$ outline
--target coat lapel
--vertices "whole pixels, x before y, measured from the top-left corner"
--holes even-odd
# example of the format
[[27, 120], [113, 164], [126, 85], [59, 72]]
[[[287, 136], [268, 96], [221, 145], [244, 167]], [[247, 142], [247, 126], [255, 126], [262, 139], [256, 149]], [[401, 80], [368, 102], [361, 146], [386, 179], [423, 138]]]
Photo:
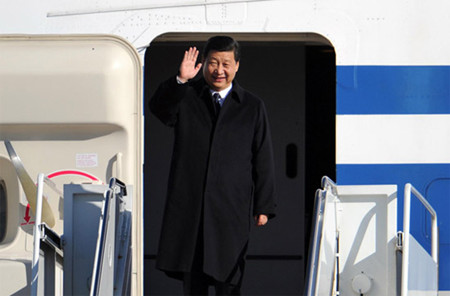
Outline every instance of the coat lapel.
[[214, 106], [213, 106], [211, 97], [210, 95], [208, 86], [205, 81], [202, 79], [195, 83], [194, 88], [197, 93], [197, 98], [195, 106], [195, 111], [198, 115], [201, 120], [210, 125], [214, 125], [216, 119], [215, 118]]
[[218, 124], [225, 120], [226, 121], [229, 116], [226, 115], [232, 114], [236, 114], [240, 105], [242, 98], [241, 89], [239, 85], [238, 85], [236, 81], [233, 81], [233, 87], [224, 102], [219, 113], [219, 115], [217, 119], [216, 124]]

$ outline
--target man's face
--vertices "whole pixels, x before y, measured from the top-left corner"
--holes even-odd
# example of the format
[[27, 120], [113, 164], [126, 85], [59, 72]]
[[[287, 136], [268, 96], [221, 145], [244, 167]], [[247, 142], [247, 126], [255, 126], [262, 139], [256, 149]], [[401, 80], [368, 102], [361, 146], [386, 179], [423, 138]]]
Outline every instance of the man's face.
[[235, 62], [234, 51], [210, 51], [207, 56], [203, 63], [203, 75], [210, 88], [216, 91], [220, 91], [230, 86], [238, 70], [239, 66], [239, 62]]

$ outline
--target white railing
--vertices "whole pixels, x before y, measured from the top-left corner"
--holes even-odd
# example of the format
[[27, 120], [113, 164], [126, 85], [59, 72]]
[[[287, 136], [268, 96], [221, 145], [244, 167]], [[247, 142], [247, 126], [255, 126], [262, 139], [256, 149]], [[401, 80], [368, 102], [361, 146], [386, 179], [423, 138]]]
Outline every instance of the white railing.
[[38, 181], [36, 201], [37, 202], [36, 207], [35, 219], [34, 230], [34, 241], [33, 252], [32, 267], [31, 290], [31, 295], [34, 296], [38, 294], [38, 278], [39, 268], [40, 246], [40, 241], [42, 237], [40, 228], [42, 212], [43, 187], [44, 176], [42, 173], [38, 175]]
[[126, 210], [124, 205], [127, 194], [127, 188], [125, 184], [116, 178], [112, 178], [109, 183], [109, 188], [105, 193], [105, 198], [100, 219], [98, 235], [94, 261], [90, 292], [90, 296], [103, 295], [128, 295], [128, 290], [129, 276], [131, 269], [131, 255], [130, 251], [131, 235], [131, 213]]
[[306, 293], [304, 293], [308, 296], [312, 296], [316, 294], [316, 284], [318, 275], [320, 243], [322, 235], [323, 223], [323, 213], [325, 202], [325, 196], [324, 191], [320, 190], [316, 191], [314, 211], [314, 226], [311, 239], [309, 256], [309, 260], [308, 264], [307, 273]]
[[39, 267], [39, 263], [41, 244], [41, 240], [43, 237], [43, 232], [41, 227], [42, 221], [43, 196], [43, 192], [44, 184], [45, 183], [53, 190], [59, 195], [61, 196], [61, 192], [52, 181], [48, 178], [42, 173], [39, 173], [37, 180], [36, 208], [34, 230], [33, 258], [32, 261], [31, 293], [31, 295], [34, 296], [38, 295], [38, 283]]
[[411, 195], [415, 196], [427, 210], [430, 213], [432, 222], [431, 253], [431, 257], [436, 265], [436, 272], [438, 277], [439, 256], [438, 251], [439, 238], [438, 231], [437, 215], [434, 209], [424, 197], [409, 183], [405, 185], [404, 200], [404, 210], [403, 225], [404, 233], [403, 256], [402, 266], [401, 295], [404, 296], [408, 295], [409, 287], [408, 288], [409, 280], [409, 274], [410, 242], [412, 237], [410, 233], [411, 211]]
[[[337, 193], [337, 185], [329, 178], [325, 176], [322, 179], [322, 186], [323, 190], [316, 190], [313, 220], [314, 226], [313, 226], [308, 259], [307, 278], [307, 282], [305, 288], [305, 295], [310, 296], [321, 295], [325, 293], [328, 295], [332, 294], [333, 289], [337, 289], [338, 280], [336, 278], [338, 266], [336, 260], [337, 244], [336, 237], [337, 233], [335, 201]], [[328, 265], [323, 263], [328, 261]]]

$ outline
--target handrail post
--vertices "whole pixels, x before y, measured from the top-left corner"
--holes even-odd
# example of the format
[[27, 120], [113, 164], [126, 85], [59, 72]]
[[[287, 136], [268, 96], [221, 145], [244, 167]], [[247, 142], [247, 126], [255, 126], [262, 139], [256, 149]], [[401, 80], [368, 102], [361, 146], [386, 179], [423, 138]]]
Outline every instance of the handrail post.
[[410, 220], [410, 213], [411, 191], [411, 184], [405, 184], [404, 197], [404, 206], [403, 229], [403, 238], [404, 240], [402, 254], [403, 252], [402, 259], [403, 257], [402, 264], [401, 291], [401, 296], [407, 296], [408, 290], [408, 279], [409, 275], [408, 262], [407, 258], [409, 258], [409, 252]]
[[411, 216], [410, 218], [411, 206], [411, 195], [414, 195], [418, 199], [431, 215], [432, 223], [432, 238], [431, 256], [434, 262], [439, 266], [438, 249], [438, 243], [439, 239], [437, 219], [437, 214], [433, 208], [426, 199], [422, 196], [420, 192], [409, 183], [405, 184], [404, 197], [404, 210], [403, 227], [404, 231], [403, 258], [402, 266], [401, 295], [406, 296], [408, 291], [408, 260], [409, 256], [410, 224]]
[[56, 185], [47, 177], [43, 173], [39, 173], [37, 180], [36, 202], [35, 225], [34, 223], [33, 251], [32, 266], [31, 289], [31, 296], [38, 296], [38, 288], [39, 266], [40, 250], [41, 240], [43, 237], [43, 232], [41, 227], [42, 221], [43, 195], [44, 183], [48, 184], [56, 193], [62, 196], [62, 192], [56, 188]]
[[410, 184], [405, 185], [407, 186], [409, 185], [411, 193], [419, 200], [428, 211], [430, 213], [432, 221], [432, 243], [431, 254], [433, 259], [437, 264], [438, 262], [438, 239], [439, 237], [438, 232], [437, 215], [434, 209], [429, 203], [422, 195], [419, 191]]
[[38, 176], [37, 192], [36, 199], [36, 211], [35, 215], [34, 236], [33, 252], [32, 267], [31, 292], [31, 296], [36, 296], [38, 293], [38, 282], [39, 264], [40, 250], [41, 230], [40, 226], [42, 218], [43, 189], [44, 175], [42, 172]]
[[[319, 276], [319, 272], [321, 245], [324, 233], [323, 232], [325, 220], [328, 194], [335, 197], [334, 202], [336, 202], [337, 194], [337, 187], [336, 183], [326, 176], [324, 176], [321, 181], [322, 188], [316, 191], [314, 206], [313, 223], [308, 260], [307, 275], [307, 281], [305, 284], [305, 295], [310, 296], [314, 296], [319, 294], [319, 287], [318, 282]], [[335, 266], [334, 275], [336, 278], [338, 271], [337, 263]], [[337, 289], [336, 284], [332, 289]], [[338, 221], [334, 221], [336, 227]], [[337, 237], [337, 230], [336, 235]]]
[[314, 206], [313, 225], [313, 231], [311, 235], [310, 247], [308, 259], [307, 277], [308, 281], [306, 284], [306, 289], [305, 294], [308, 296], [312, 296], [316, 295], [316, 283], [318, 274], [318, 262], [321, 233], [323, 219], [322, 214], [323, 212], [325, 193], [320, 189], [316, 191]]

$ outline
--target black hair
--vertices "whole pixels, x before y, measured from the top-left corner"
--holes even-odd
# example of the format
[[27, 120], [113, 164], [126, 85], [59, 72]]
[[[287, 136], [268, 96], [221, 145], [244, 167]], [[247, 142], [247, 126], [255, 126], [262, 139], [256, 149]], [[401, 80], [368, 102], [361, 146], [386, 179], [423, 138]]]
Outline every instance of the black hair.
[[240, 47], [238, 42], [232, 38], [228, 36], [216, 36], [209, 38], [204, 48], [203, 54], [203, 58], [206, 59], [210, 51], [234, 51], [235, 62], [236, 61], [237, 63], [240, 59]]

